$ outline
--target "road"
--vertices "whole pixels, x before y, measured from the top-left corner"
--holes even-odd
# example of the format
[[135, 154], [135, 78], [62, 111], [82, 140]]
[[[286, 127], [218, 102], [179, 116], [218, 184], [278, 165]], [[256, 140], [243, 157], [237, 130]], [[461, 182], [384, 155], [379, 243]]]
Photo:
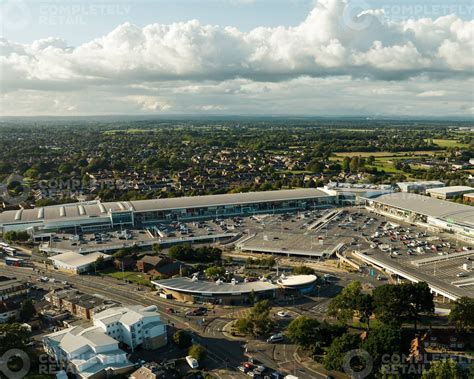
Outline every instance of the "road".
[[[162, 299], [146, 290], [137, 290], [137, 287], [113, 279], [89, 275], [83, 276], [71, 275], [55, 271], [38, 272], [28, 268], [0, 266], [0, 274], [15, 277], [33, 282], [44, 275], [59, 281], [66, 281], [75, 288], [84, 293], [101, 295], [124, 304], [137, 305], [156, 305], [160, 313], [162, 320], [177, 328], [190, 330], [208, 352], [209, 358], [217, 368], [224, 366], [232, 370], [245, 361], [244, 350], [240, 342], [226, 340], [223, 335], [218, 336], [212, 333], [207, 333], [197, 321], [202, 320], [195, 318], [185, 318], [185, 310], [191, 308], [177, 305], [175, 303], [171, 304], [169, 300]], [[171, 306], [180, 313], [172, 314], [165, 312]], [[243, 376], [236, 372], [232, 374], [236, 377]]]
[[[193, 333], [194, 339], [207, 350], [211, 368], [220, 372], [218, 375], [222, 378], [243, 378], [247, 376], [235, 370], [243, 361], [247, 360], [245, 353], [249, 353], [268, 367], [289, 373], [295, 373], [300, 379], [319, 378], [325, 378], [326, 375], [310, 370], [295, 359], [296, 347], [290, 344], [281, 344], [271, 345], [257, 341], [252, 341], [245, 346], [245, 342], [228, 338], [223, 332], [224, 326], [234, 319], [245, 316], [248, 312], [249, 308], [226, 309], [220, 308], [210, 312], [204, 319], [200, 317], [186, 317], [185, 313], [190, 309], [197, 306], [179, 303], [161, 298], [147, 288], [138, 289], [138, 287], [112, 278], [92, 275], [72, 275], [56, 271], [44, 270], [39, 271], [21, 267], [0, 266], [0, 273], [6, 275], [29, 281], [41, 285], [37, 280], [42, 276], [47, 276], [61, 282], [66, 281], [75, 288], [85, 293], [101, 295], [124, 304], [137, 305], [156, 305], [164, 321], [177, 328], [189, 330]], [[274, 307], [273, 313], [283, 309], [289, 312], [292, 318], [302, 314], [315, 317], [322, 317], [326, 311], [330, 300], [327, 296], [332, 295], [335, 290], [328, 286], [321, 289], [320, 297], [314, 299], [304, 304], [293, 304], [281, 307]], [[171, 307], [178, 312], [172, 314], [165, 311]]]

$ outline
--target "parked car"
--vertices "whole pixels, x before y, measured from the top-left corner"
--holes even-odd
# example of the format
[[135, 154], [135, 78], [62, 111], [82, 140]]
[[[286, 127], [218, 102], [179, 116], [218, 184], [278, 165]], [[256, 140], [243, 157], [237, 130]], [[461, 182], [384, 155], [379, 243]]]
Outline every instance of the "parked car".
[[269, 343], [275, 343], [283, 341], [284, 337], [282, 333], [278, 333], [269, 337], [266, 342]]

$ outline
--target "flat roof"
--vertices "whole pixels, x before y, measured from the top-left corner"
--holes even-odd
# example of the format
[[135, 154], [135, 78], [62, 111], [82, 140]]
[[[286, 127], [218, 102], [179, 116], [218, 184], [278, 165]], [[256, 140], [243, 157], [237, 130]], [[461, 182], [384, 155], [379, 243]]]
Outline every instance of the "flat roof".
[[284, 286], [289, 287], [300, 286], [307, 285], [313, 283], [317, 280], [317, 276], [312, 274], [308, 274], [310, 275], [296, 275], [284, 277], [282, 276], [278, 281], [278, 283]]
[[222, 282], [218, 283], [210, 281], [198, 280], [192, 280], [194, 279], [179, 277], [181, 278], [174, 278], [155, 281], [151, 282], [161, 288], [180, 292], [215, 295], [235, 295], [243, 293], [259, 292], [277, 289], [279, 287], [267, 281], [241, 282], [235, 284]]
[[98, 252], [91, 253], [86, 255], [82, 255], [78, 253], [72, 252], [68, 252], [50, 257], [51, 260], [73, 267], [79, 267], [90, 264], [96, 261], [99, 256], [103, 256], [105, 259], [112, 258], [112, 256], [108, 255]]
[[0, 224], [13, 223], [38, 222], [58, 220], [67, 220], [97, 218], [97, 221], [108, 216], [109, 211], [115, 212], [128, 211], [141, 212], [212, 206], [221, 206], [239, 204], [307, 199], [333, 196], [321, 190], [312, 188], [298, 189], [240, 193], [196, 196], [130, 201], [104, 202], [96, 201], [66, 204], [27, 209], [7, 211], [0, 213]]
[[373, 198], [367, 199], [367, 200], [404, 210], [413, 212], [440, 219], [447, 221], [453, 221], [457, 223], [468, 225], [474, 228], [474, 208], [470, 206], [437, 199], [417, 194], [401, 192], [398, 193], [386, 194]]
[[436, 184], [443, 185], [444, 187], [444, 183], [440, 181], [432, 180], [434, 181], [415, 181], [399, 182], [395, 183], [399, 186], [402, 185], [402, 186], [415, 185], [431, 185]]
[[11, 278], [6, 280], [0, 281], [0, 292], [23, 286], [26, 284], [25, 282], [19, 279], [13, 278]]
[[460, 192], [469, 191], [473, 191], [474, 193], [474, 189], [473, 187], [465, 186], [452, 186], [448, 187], [445, 187], [429, 189], [426, 190], [427, 193], [431, 193], [444, 194]]
[[283, 201], [305, 199], [310, 199], [320, 197], [331, 197], [327, 192], [312, 188], [310, 189], [299, 189], [241, 193], [195, 196], [191, 196], [175, 198], [144, 200], [130, 201], [136, 212], [145, 211], [162, 210], [212, 206], [221, 206], [237, 204], [242, 204], [275, 201]]

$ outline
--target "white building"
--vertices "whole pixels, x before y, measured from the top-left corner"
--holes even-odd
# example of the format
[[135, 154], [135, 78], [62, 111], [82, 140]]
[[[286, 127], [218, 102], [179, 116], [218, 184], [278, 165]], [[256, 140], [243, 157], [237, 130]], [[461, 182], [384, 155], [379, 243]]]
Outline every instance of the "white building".
[[101, 327], [94, 326], [85, 329], [79, 326], [76, 326], [47, 335], [43, 339], [43, 343], [45, 350], [50, 356], [54, 357], [60, 368], [70, 370], [80, 378], [88, 379], [101, 378], [110, 375], [115, 375], [128, 372], [133, 368], [133, 364], [128, 360], [126, 352], [120, 349], [118, 341], [104, 333]]
[[430, 189], [426, 191], [431, 197], [444, 200], [453, 198], [457, 196], [461, 196], [465, 194], [474, 193], [474, 187], [464, 186], [451, 186], [449, 187]]
[[123, 343], [129, 346], [132, 350], [141, 344], [144, 349], [155, 349], [165, 345], [167, 341], [167, 333], [166, 326], [161, 320], [156, 306], [143, 307], [139, 306], [109, 308], [93, 316], [93, 326], [86, 328], [76, 326], [47, 335], [43, 339], [45, 351], [81, 378], [92, 378], [97, 379], [106, 376], [110, 376], [127, 372], [133, 367], [125, 352], [119, 348], [119, 343]]
[[167, 344], [167, 333], [166, 326], [161, 320], [156, 306], [151, 306], [144, 308], [140, 306], [129, 306], [127, 307], [114, 307], [95, 314], [93, 318], [94, 325], [102, 328], [107, 335], [112, 337], [134, 349], [141, 344], [144, 349], [155, 349]]
[[391, 185], [358, 184], [344, 183], [334, 182], [330, 182], [322, 188], [329, 194], [336, 196], [338, 204], [343, 205], [353, 205], [363, 203], [363, 198], [370, 198], [389, 193], [393, 193], [394, 191]]
[[112, 259], [112, 256], [97, 252], [92, 253], [84, 255], [78, 253], [72, 252], [68, 252], [66, 253], [60, 254], [50, 257], [50, 259], [53, 263], [54, 267], [59, 270], [76, 274], [79, 274], [93, 269], [94, 264], [98, 257], [102, 256], [104, 260], [108, 260]]
[[442, 182], [438, 181], [421, 181], [417, 182], [401, 182], [397, 183], [397, 185], [400, 189], [403, 192], [424, 194], [428, 189], [445, 187], [444, 186], [446, 185]]

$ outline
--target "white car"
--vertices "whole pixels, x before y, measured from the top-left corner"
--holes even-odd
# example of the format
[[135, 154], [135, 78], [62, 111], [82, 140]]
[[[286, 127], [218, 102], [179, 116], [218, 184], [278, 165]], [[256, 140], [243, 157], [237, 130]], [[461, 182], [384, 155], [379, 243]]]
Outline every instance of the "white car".
[[280, 317], [285, 318], [289, 316], [288, 312], [284, 311], [281, 311], [277, 312], [277, 315]]

